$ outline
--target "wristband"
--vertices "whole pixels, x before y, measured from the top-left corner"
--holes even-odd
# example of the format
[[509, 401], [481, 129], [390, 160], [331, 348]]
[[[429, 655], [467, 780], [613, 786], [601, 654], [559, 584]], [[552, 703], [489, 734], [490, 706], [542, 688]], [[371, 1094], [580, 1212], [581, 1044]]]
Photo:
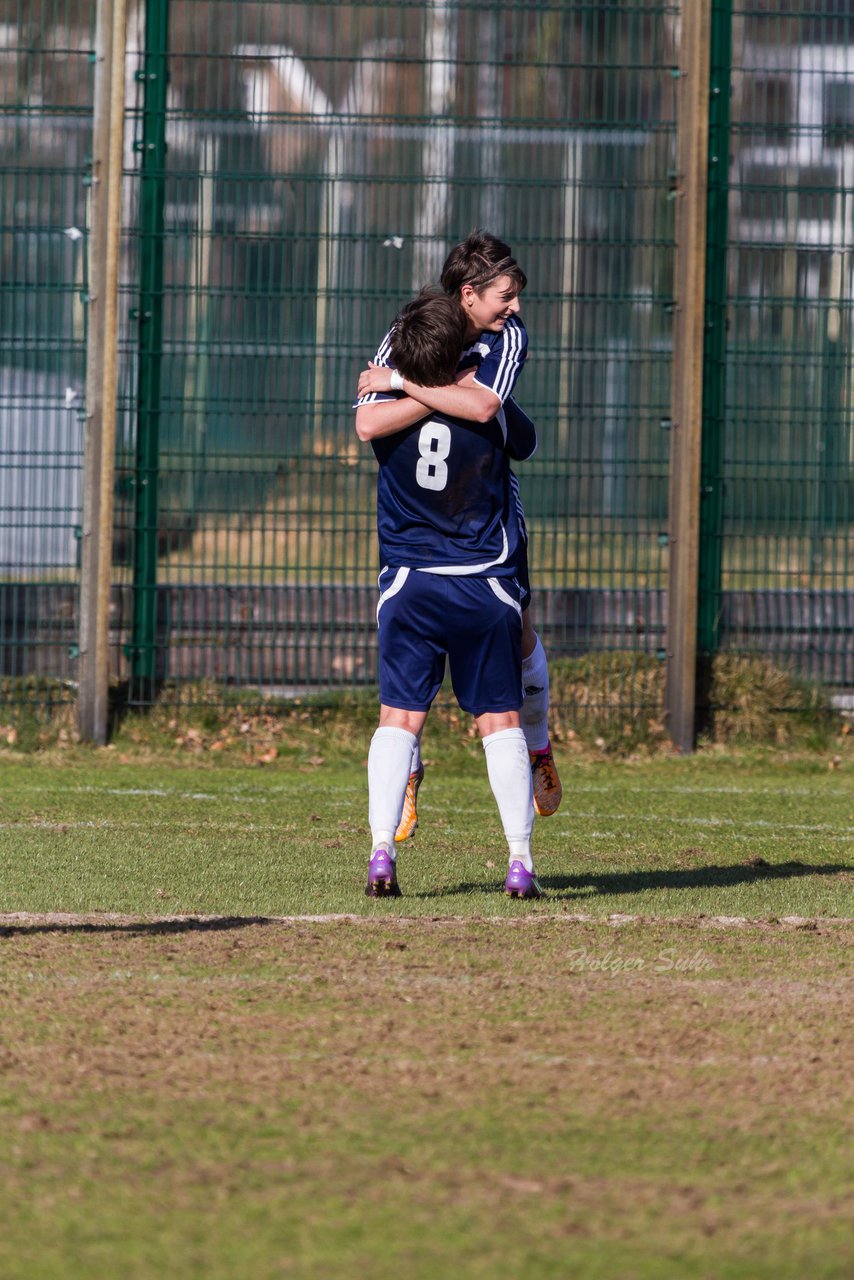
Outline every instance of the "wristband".
[[404, 387], [404, 376], [396, 369], [392, 369], [390, 373], [390, 389], [394, 391], [403, 391]]

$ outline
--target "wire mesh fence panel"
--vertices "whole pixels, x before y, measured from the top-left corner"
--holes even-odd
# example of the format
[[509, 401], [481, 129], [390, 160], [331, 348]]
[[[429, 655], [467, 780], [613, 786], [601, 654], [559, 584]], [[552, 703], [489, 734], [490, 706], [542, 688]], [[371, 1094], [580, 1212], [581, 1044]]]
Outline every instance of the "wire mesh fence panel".
[[0, 399], [0, 701], [65, 701], [73, 696], [75, 634], [71, 622], [75, 608], [81, 512], [81, 469], [85, 403], [85, 306], [87, 198], [92, 121], [92, 7], [69, 0], [50, 4], [17, 1], [0, 8]]
[[[529, 278], [522, 305], [531, 348], [516, 396], [539, 425], [540, 450], [519, 472], [531, 540], [535, 621], [559, 674], [555, 693], [570, 714], [659, 715], [665, 623], [673, 287], [673, 216], [678, 5], [657, 0], [392, 3], [238, 3], [234, 0], [134, 0], [128, 6], [119, 325], [119, 412], [113, 541], [112, 674], [134, 705], [160, 695], [212, 702], [285, 690], [330, 694], [375, 682], [375, 461], [353, 431], [355, 383], [403, 301], [437, 277], [449, 248], [479, 224], [508, 240]], [[712, 69], [727, 92], [712, 101], [709, 338], [706, 354], [700, 648], [771, 653], [832, 684], [854, 684], [851, 649], [851, 215], [854, 186], [852, 25], [829, 0], [801, 8], [714, 3]], [[48, 697], [23, 677], [53, 679], [67, 698], [75, 678], [86, 317], [87, 195], [95, 4], [0, 5], [0, 215], [3, 273], [0, 289], [0, 659], [5, 697]]]
[[828, 685], [851, 685], [854, 680], [854, 438], [852, 427], [852, 245], [854, 241], [854, 20], [829, 1], [808, 6], [736, 5], [733, 17], [727, 324], [719, 420], [704, 425], [717, 435], [717, 455], [707, 480], [721, 491], [721, 500], [709, 535], [711, 615], [718, 619], [720, 637], [710, 627], [705, 642], [747, 652], [759, 650]]
[[[199, 697], [220, 698], [226, 686], [334, 689], [375, 680], [375, 461], [352, 431], [356, 377], [380, 342], [401, 303], [438, 274], [450, 246], [480, 224], [509, 239], [530, 280], [523, 304], [533, 353], [517, 392], [540, 426], [541, 450], [520, 476], [532, 538], [538, 624], [554, 657], [618, 648], [654, 656], [662, 644], [666, 495], [672, 236], [667, 177], [673, 141], [674, 8], [659, 4], [242, 4], [173, 0], [168, 9], [169, 94], [160, 112], [146, 107], [143, 73], [132, 112], [136, 182], [131, 199], [145, 209], [146, 187], [161, 201], [163, 237], [159, 248], [136, 217], [125, 245], [145, 297], [139, 340], [128, 347], [125, 375], [142, 398], [154, 377], [160, 396], [128, 419], [117, 543], [124, 549], [134, 607], [150, 593], [147, 629], [134, 625], [127, 668], [132, 702], [172, 677], [203, 682]], [[141, 67], [167, 50], [151, 48], [154, 3], [148, 3], [148, 34], [136, 25]], [[156, 493], [156, 510], [139, 499], [141, 482]], [[164, 143], [162, 171], [144, 163]], [[637, 700], [629, 680], [622, 691], [628, 706]], [[152, 322], [161, 328], [159, 347], [151, 347]]]

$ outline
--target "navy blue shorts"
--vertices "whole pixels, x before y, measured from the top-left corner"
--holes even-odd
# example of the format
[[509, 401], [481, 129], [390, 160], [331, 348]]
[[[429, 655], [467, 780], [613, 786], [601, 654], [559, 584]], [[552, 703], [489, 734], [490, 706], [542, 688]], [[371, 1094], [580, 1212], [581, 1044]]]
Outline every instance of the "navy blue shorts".
[[447, 655], [454, 692], [461, 708], [474, 716], [520, 709], [523, 698], [521, 671], [521, 615], [520, 588], [515, 579], [432, 574], [403, 568], [385, 570], [380, 576], [380, 598], [378, 606], [380, 696], [382, 704], [404, 710], [427, 711], [443, 683]]

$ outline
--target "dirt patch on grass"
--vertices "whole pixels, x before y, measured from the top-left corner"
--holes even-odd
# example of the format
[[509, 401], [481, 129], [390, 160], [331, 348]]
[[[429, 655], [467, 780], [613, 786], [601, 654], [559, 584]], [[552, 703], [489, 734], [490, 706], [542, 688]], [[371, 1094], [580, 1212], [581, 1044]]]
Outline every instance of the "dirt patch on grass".
[[[727, 1115], [749, 1123], [751, 1109], [779, 1095], [809, 1110], [822, 1097], [822, 1079], [835, 1097], [854, 1094], [841, 1032], [852, 1024], [854, 983], [848, 963], [854, 928], [837, 922], [831, 930], [715, 934], [664, 924], [539, 922], [521, 930], [502, 924], [444, 921], [441, 930], [417, 920], [353, 927], [351, 920], [283, 922], [176, 919], [70, 931], [11, 929], [3, 943], [5, 1025], [23, 1028], [23, 1035], [6, 1041], [5, 1080], [10, 1083], [10, 1053], [25, 1069], [19, 1084], [54, 1098], [83, 1077], [146, 1082], [163, 1093], [203, 1091], [212, 1078], [239, 1083], [244, 1095], [304, 1079], [311, 1063], [322, 1064], [324, 1078], [360, 1079], [368, 1092], [384, 1078], [391, 1060], [420, 1096], [435, 1096], [437, 1063], [442, 1063], [442, 1090], [498, 1087], [522, 1064], [532, 1094], [546, 1092], [555, 1067], [584, 1071], [608, 1067], [584, 1097], [593, 1110], [617, 1096], [659, 1109], [663, 1094], [685, 1101], [694, 1095], [699, 1071], [705, 1100], [725, 1099]], [[739, 1073], [737, 1097], [732, 1095], [732, 1071]], [[800, 1073], [808, 1086], [797, 1099]]]
[[[12, 1205], [31, 1204], [10, 1237], [21, 1258], [40, 1215], [60, 1235], [75, 1232], [82, 1276], [81, 1220], [106, 1212], [110, 1229], [145, 1237], [152, 1263], [190, 1219], [215, 1242], [248, 1218], [272, 1251], [251, 1274], [456, 1275], [594, 1274], [598, 1258], [623, 1259], [614, 1275], [717, 1274], [698, 1265], [713, 1237], [715, 1266], [726, 1258], [767, 1261], [779, 1275], [818, 1274], [816, 1249], [835, 1249], [844, 1227], [854, 1081], [849, 1066], [854, 989], [851, 922], [821, 922], [820, 928], [686, 928], [672, 922], [538, 920], [521, 929], [503, 922], [318, 920], [5, 918], [2, 957], [0, 1095], [8, 1141], [7, 1177]], [[392, 1203], [396, 1209], [380, 1250], [361, 1224]], [[241, 1274], [222, 1241], [220, 1261], [205, 1263], [210, 1276]]]
[[[286, 927], [319, 924], [348, 924], [374, 929], [417, 927], [452, 928], [462, 925], [490, 925], [498, 929], [541, 927], [543, 918], [525, 912], [515, 917], [492, 917], [485, 919], [444, 915], [431, 918], [400, 916], [384, 919], [349, 913], [333, 913], [294, 916], [138, 915], [108, 912], [84, 913], [58, 912], [0, 912], [0, 937], [33, 932], [110, 932], [124, 930], [154, 933], [177, 933], [197, 930], [205, 932], [236, 929], [254, 925]], [[793, 915], [776, 917], [710, 916], [663, 917], [616, 912], [606, 917], [565, 911], [552, 918], [552, 923], [565, 925], [588, 924], [619, 928], [631, 925], [690, 929], [797, 929], [814, 931], [826, 929], [847, 929], [854, 926], [854, 917]]]

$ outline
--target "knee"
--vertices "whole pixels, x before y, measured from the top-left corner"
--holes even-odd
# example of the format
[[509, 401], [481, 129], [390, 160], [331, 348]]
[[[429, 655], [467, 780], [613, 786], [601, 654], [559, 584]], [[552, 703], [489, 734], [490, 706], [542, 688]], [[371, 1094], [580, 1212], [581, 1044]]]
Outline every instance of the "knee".
[[486, 713], [476, 718], [476, 723], [479, 733], [482, 738], [510, 729], [516, 729], [520, 727], [520, 715], [517, 710], [497, 713]]
[[382, 705], [380, 709], [379, 727], [391, 727], [404, 729], [417, 736], [421, 733], [426, 717], [426, 712], [420, 711], [413, 711]]

